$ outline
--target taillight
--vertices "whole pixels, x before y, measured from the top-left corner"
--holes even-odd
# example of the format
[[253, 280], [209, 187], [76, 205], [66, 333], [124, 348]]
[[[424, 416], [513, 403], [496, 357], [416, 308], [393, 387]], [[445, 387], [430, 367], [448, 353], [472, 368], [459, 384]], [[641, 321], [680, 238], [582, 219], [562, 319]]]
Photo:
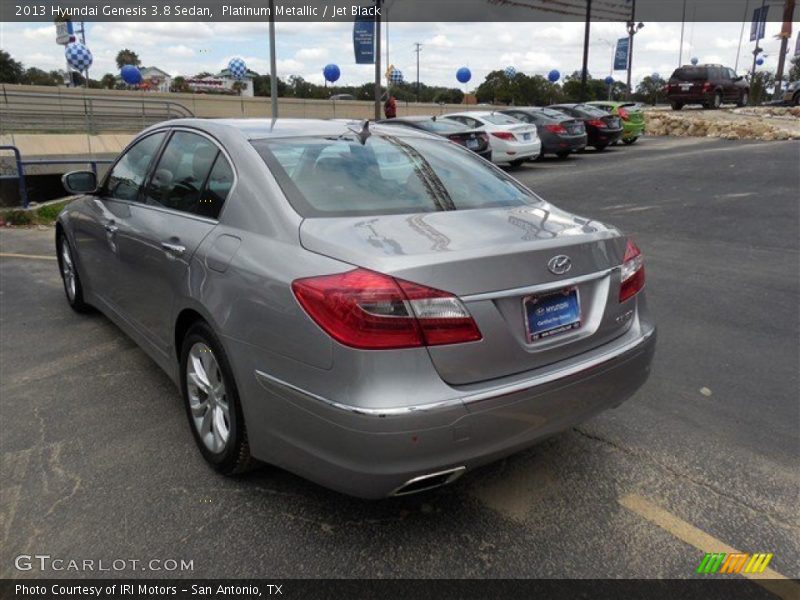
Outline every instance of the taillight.
[[634, 296], [644, 287], [645, 281], [645, 270], [643, 257], [640, 250], [633, 241], [628, 239], [621, 272], [621, 286], [620, 290], [619, 301], [622, 302]]
[[325, 332], [344, 345], [362, 349], [386, 349], [407, 348], [468, 342], [480, 340], [482, 336], [475, 322], [461, 301], [452, 294], [364, 269], [358, 269], [344, 273], [296, 280], [292, 284], [292, 289], [300, 304], [309, 315]]
[[546, 129], [552, 133], [559, 134], [566, 134], [567, 130], [563, 126], [559, 124], [551, 124], [545, 125], [545, 129]]
[[450, 136], [449, 137], [450, 140], [461, 145], [466, 145], [466, 140], [462, 138], [463, 137], [459, 134], [454, 134]]
[[606, 122], [603, 121], [599, 119], [593, 119], [586, 122], [589, 125], [599, 128], [606, 128], [607, 126]]
[[618, 116], [624, 121], [628, 121], [630, 117], [629, 113], [623, 108], [619, 108], [617, 112], [618, 112]]
[[502, 132], [491, 132], [491, 136], [492, 135], [500, 139], [506, 140], [510, 140], [512, 141], [516, 139], [513, 133], [509, 132], [504, 132], [500, 131]]

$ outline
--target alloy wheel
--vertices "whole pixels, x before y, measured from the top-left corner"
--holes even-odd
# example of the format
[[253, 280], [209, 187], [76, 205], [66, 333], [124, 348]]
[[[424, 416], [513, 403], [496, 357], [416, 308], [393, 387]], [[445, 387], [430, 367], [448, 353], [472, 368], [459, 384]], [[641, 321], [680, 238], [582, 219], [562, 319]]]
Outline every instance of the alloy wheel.
[[61, 273], [63, 278], [66, 291], [70, 302], [74, 302], [76, 297], [77, 287], [76, 282], [75, 269], [68, 243], [65, 239], [62, 239], [61, 246]]
[[230, 436], [230, 407], [226, 393], [225, 381], [217, 359], [210, 347], [199, 341], [191, 347], [186, 366], [186, 381], [192, 420], [201, 440], [208, 450], [217, 454], [224, 451]]

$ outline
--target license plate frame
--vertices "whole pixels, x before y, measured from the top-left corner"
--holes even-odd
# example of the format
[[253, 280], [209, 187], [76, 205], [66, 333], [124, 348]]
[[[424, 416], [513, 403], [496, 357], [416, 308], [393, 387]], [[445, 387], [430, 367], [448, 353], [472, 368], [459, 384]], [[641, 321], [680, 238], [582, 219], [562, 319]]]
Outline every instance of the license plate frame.
[[[522, 305], [525, 324], [525, 332], [528, 343], [534, 343], [541, 342], [571, 331], [581, 328], [583, 323], [579, 289], [575, 285], [561, 289], [527, 296], [523, 298]], [[563, 298], [568, 304], [569, 312], [564, 315], [560, 314], [563, 309], [554, 308], [550, 313], [555, 320], [548, 324], [543, 322], [536, 323], [536, 316], [544, 317], [547, 313], [536, 314], [536, 307], [546, 310]]]
[[523, 133], [523, 140], [526, 141], [530, 141], [531, 137], [531, 134], [529, 133]]

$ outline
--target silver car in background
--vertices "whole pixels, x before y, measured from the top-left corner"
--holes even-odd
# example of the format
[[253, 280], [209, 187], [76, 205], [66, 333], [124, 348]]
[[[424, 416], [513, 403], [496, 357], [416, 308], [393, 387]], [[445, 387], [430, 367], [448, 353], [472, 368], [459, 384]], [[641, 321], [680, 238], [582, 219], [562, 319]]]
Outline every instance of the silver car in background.
[[517, 451], [628, 399], [646, 381], [655, 345], [655, 326], [645, 304], [643, 259], [637, 245], [615, 228], [556, 209], [498, 168], [444, 138], [404, 128], [314, 120], [180, 120], [146, 129], [129, 145], [98, 186], [91, 171], [65, 174], [64, 186], [77, 196], [59, 216], [56, 234], [57, 253], [68, 301], [75, 310], [99, 309], [134, 339], [180, 387], [191, 429], [203, 457], [225, 475], [245, 471], [258, 460], [277, 465], [335, 490], [370, 498], [411, 493], [449, 483], [468, 470]]

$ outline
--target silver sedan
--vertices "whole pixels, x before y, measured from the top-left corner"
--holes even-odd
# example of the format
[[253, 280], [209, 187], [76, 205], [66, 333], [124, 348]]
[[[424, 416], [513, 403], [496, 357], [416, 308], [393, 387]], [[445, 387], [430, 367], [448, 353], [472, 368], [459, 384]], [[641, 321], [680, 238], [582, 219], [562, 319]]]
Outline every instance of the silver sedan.
[[76, 197], [59, 216], [56, 235], [57, 253], [68, 303], [77, 311], [99, 309], [134, 339], [181, 389], [191, 430], [202, 456], [222, 474], [240, 473], [263, 460], [342, 492], [372, 498], [416, 492], [452, 482], [464, 472], [517, 451], [627, 399], [646, 381], [655, 345], [655, 326], [645, 304], [643, 256], [633, 241], [611, 226], [560, 211], [498, 168], [444, 138], [405, 128], [316, 120], [182, 120], [156, 125], [139, 134], [99, 183], [91, 171], [65, 174], [64, 185]]

